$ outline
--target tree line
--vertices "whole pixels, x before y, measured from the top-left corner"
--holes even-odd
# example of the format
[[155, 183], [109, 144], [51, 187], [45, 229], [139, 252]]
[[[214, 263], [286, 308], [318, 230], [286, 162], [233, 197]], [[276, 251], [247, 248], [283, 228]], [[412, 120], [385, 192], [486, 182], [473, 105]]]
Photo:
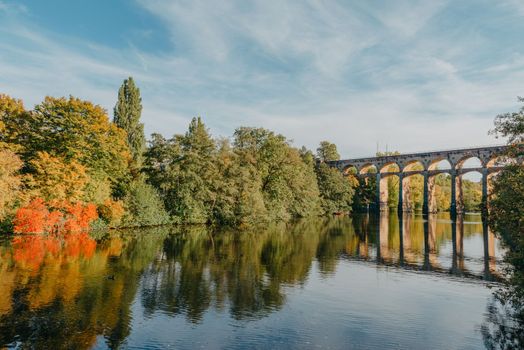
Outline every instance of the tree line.
[[119, 89], [112, 121], [103, 107], [75, 97], [47, 97], [31, 110], [26, 110], [21, 100], [2, 94], [0, 98], [0, 219], [3, 231], [55, 231], [74, 226], [73, 222], [86, 222], [95, 227], [123, 227], [156, 225], [168, 223], [207, 223], [231, 225], [248, 225], [271, 221], [287, 221], [297, 218], [351, 211], [355, 184], [322, 162], [337, 153], [335, 144], [323, 141], [315, 154], [303, 147], [298, 149], [284, 136], [262, 128], [244, 127], [237, 128], [231, 138], [213, 138], [201, 118], [193, 118], [186, 132], [168, 138], [155, 133], [147, 143], [141, 121], [142, 103], [139, 89], [132, 78], [127, 78]]

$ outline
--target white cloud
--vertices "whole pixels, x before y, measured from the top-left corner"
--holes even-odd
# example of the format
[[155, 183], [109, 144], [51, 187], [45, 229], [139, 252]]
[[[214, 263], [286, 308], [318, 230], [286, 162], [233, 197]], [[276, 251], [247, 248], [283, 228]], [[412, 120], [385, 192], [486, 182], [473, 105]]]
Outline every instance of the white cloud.
[[[472, 54], [478, 54], [488, 40], [477, 32], [459, 33], [436, 30], [432, 23], [449, 4], [443, 1], [427, 2], [384, 2], [382, 7], [346, 6], [346, 2], [243, 1], [231, 2], [145, 0], [137, 2], [166, 25], [173, 48], [171, 52], [155, 53], [143, 51], [131, 41], [126, 49], [117, 49], [46, 31], [28, 22], [23, 15], [0, 28], [0, 90], [25, 100], [29, 106], [38, 102], [47, 94], [58, 96], [72, 94], [99, 103], [111, 113], [120, 81], [132, 74], [142, 90], [144, 109], [143, 116], [147, 132], [161, 132], [167, 136], [184, 131], [191, 117], [201, 114], [215, 135], [230, 135], [238, 125], [263, 126], [284, 134], [297, 144], [315, 148], [319, 141], [326, 139], [337, 143], [343, 156], [353, 157], [373, 154], [378, 140], [383, 150], [387, 142], [390, 150], [410, 151], [465, 146], [498, 142], [487, 134], [495, 114], [515, 108], [515, 96], [524, 94], [520, 83], [524, 77], [524, 58], [519, 51], [501, 61], [479, 60], [474, 66], [467, 63]], [[6, 4], [0, 1], [0, 13]]]

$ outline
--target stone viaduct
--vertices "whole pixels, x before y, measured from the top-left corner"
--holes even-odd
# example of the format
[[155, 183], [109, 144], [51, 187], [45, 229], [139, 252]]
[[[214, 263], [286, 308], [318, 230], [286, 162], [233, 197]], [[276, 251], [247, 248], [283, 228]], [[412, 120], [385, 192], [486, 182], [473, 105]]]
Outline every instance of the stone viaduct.
[[[450, 210], [452, 214], [463, 213], [462, 175], [469, 172], [476, 171], [482, 175], [482, 197], [483, 209], [486, 210], [489, 188], [489, 180], [491, 176], [502, 168], [501, 164], [506, 161], [502, 155], [508, 146], [488, 146], [482, 147], [468, 148], [384, 156], [350, 159], [328, 162], [330, 166], [337, 168], [346, 175], [352, 174], [363, 178], [376, 176], [377, 190], [375, 207], [383, 211], [388, 210], [387, 200], [388, 192], [387, 177], [394, 176], [399, 176], [399, 211], [413, 211], [412, 203], [409, 203], [407, 189], [411, 176], [418, 174], [423, 175], [423, 213], [437, 212], [436, 199], [434, 188], [435, 175], [442, 173], [450, 173], [451, 181], [451, 197]], [[480, 162], [480, 167], [468, 168], [462, 167], [469, 158], [477, 158]], [[438, 166], [445, 159], [449, 164], [449, 168], [441, 170]]]

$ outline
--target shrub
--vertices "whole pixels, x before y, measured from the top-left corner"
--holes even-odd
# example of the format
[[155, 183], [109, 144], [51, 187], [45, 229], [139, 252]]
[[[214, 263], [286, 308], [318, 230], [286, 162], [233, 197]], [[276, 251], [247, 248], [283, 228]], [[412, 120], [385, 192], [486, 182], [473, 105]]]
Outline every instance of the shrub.
[[71, 203], [66, 201], [47, 203], [42, 198], [35, 198], [26, 206], [18, 209], [15, 215], [13, 232], [22, 234], [33, 233], [55, 233], [59, 234], [84, 232], [89, 230], [90, 223], [98, 218], [95, 204]]
[[170, 218], [165, 209], [162, 201], [157, 191], [150, 185], [142, 181], [135, 181], [130, 184], [129, 191], [124, 201], [126, 212], [122, 223], [126, 226], [146, 226], [166, 224], [170, 222]]
[[104, 220], [106, 224], [110, 227], [115, 227], [119, 226], [125, 213], [124, 205], [123, 205], [122, 201], [115, 201], [111, 199], [106, 199], [103, 204], [98, 206], [98, 211], [100, 218]]

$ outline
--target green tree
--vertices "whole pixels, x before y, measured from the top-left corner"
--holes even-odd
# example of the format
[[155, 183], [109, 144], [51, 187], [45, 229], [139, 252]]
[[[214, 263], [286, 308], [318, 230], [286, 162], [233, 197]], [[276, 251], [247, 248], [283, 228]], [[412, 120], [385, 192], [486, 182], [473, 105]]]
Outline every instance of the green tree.
[[462, 182], [463, 201], [465, 210], [470, 211], [479, 211], [481, 206], [482, 196], [482, 190], [481, 183], [472, 181], [467, 179], [463, 179]]
[[[490, 203], [490, 225], [501, 238], [503, 244], [508, 249], [506, 258], [512, 268], [512, 280], [514, 288], [510, 290], [514, 295], [519, 307], [524, 310], [524, 165], [517, 163], [506, 166], [493, 181], [493, 188]], [[493, 132], [500, 136], [507, 137], [510, 146], [509, 157], [524, 157], [524, 105], [517, 113], [508, 113], [497, 116], [495, 120], [495, 127]], [[519, 101], [524, 102], [520, 97]]]
[[[366, 178], [358, 178], [358, 184], [356, 184], [354, 197], [353, 198], [353, 208], [356, 210], [366, 210], [373, 206], [376, 202], [376, 176], [371, 176]], [[376, 173], [376, 170], [374, 168], [370, 168], [367, 173]]]
[[221, 175], [221, 185], [217, 189], [217, 200], [214, 209], [213, 217], [215, 221], [222, 224], [233, 225], [251, 226], [266, 221], [268, 217], [261, 188], [262, 184], [257, 174], [255, 167], [251, 165], [241, 165], [239, 157], [233, 150], [227, 139], [221, 139], [219, 143], [217, 161], [219, 171]]
[[323, 211], [328, 214], [344, 212], [349, 212], [351, 208], [354, 191], [349, 181], [345, 179], [341, 172], [337, 169], [330, 167], [324, 163], [319, 163], [316, 169], [318, 185], [320, 190], [321, 204]]
[[291, 147], [288, 140], [283, 136], [261, 128], [240, 127], [234, 132], [234, 151], [238, 157], [240, 166], [249, 169], [261, 183], [261, 190], [270, 220], [285, 221], [291, 218], [308, 216], [318, 212], [318, 190], [313, 172], [312, 163], [306, 164], [297, 149]]
[[[524, 326], [524, 165], [520, 163], [506, 165], [494, 180], [492, 194], [490, 198], [489, 224], [499, 237], [506, 251], [504, 258], [506, 263], [508, 276], [504, 289], [499, 291], [496, 296], [501, 305], [492, 305], [489, 309], [488, 324], [482, 325], [482, 332], [485, 344], [490, 348], [511, 349], [521, 348], [524, 341], [522, 330]], [[524, 105], [518, 112], [502, 114], [495, 118], [495, 127], [492, 132], [498, 136], [507, 137], [509, 146], [508, 157], [524, 157]], [[524, 102], [523, 98], [519, 98], [519, 102]]]
[[340, 156], [337, 150], [337, 149], [336, 145], [327, 141], [322, 141], [317, 149], [317, 157], [322, 161], [327, 162], [332, 161], [336, 161], [340, 159]]
[[451, 197], [451, 178], [448, 174], [442, 173], [435, 176], [435, 189], [436, 203], [438, 211], [448, 211], [450, 207]]
[[145, 150], [146, 144], [144, 132], [144, 127], [140, 120], [142, 109], [140, 90], [136, 86], [132, 77], [127, 78], [129, 79], [125, 79], [118, 92], [118, 100], [114, 108], [114, 117], [113, 121], [117, 126], [126, 131], [127, 135], [127, 142], [133, 158], [138, 167], [142, 166], [143, 154]]
[[205, 223], [210, 221], [212, 212], [216, 199], [215, 191], [216, 187], [216, 182], [219, 178], [218, 171], [215, 160], [215, 143], [200, 117], [193, 118], [185, 135], [178, 138], [181, 151], [181, 157], [179, 161], [180, 171], [177, 181], [178, 185], [175, 189], [177, 200], [175, 210], [176, 214], [185, 222]]
[[146, 155], [146, 172], [149, 176], [149, 180], [159, 191], [169, 212], [182, 222], [195, 223], [204, 223], [212, 221], [212, 214], [216, 200], [216, 191], [220, 178], [216, 162], [216, 150], [215, 143], [204, 124], [200, 118], [193, 118], [185, 135], [177, 135], [169, 141], [159, 135], [154, 135]]

